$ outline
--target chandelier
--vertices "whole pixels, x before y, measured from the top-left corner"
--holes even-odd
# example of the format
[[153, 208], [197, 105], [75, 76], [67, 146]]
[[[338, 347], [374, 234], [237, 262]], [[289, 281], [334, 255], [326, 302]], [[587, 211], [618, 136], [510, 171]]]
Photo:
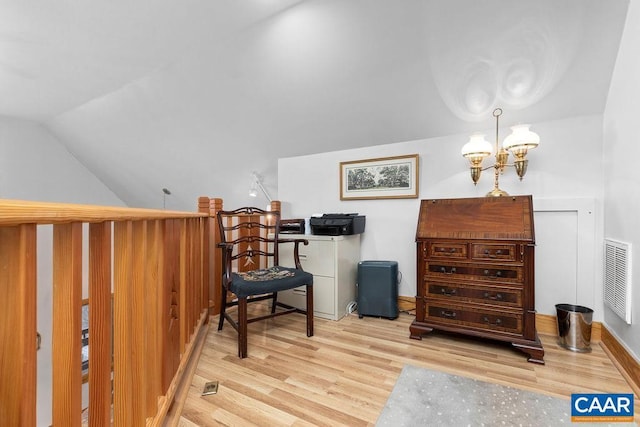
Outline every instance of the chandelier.
[[[537, 147], [540, 139], [537, 134], [529, 130], [529, 124], [522, 124], [511, 127], [512, 132], [503, 142], [501, 147], [498, 139], [499, 119], [503, 112], [501, 108], [496, 108], [493, 112], [496, 122], [495, 157], [495, 162], [492, 166], [482, 167], [484, 158], [490, 156], [495, 148], [485, 139], [483, 134], [472, 134], [470, 140], [462, 147], [461, 154], [470, 161], [470, 172], [474, 185], [476, 186], [482, 171], [494, 168], [494, 189], [485, 195], [489, 197], [508, 196], [508, 193], [499, 188], [499, 177], [506, 167], [514, 167], [521, 181], [527, 170], [528, 161], [526, 157], [528, 150]], [[514, 158], [513, 163], [508, 164], [510, 152]]]

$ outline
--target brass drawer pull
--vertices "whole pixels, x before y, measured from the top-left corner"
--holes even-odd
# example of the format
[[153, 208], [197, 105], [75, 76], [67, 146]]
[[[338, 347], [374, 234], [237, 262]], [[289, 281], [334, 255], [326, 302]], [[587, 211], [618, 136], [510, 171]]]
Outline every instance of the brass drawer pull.
[[499, 256], [503, 255], [503, 251], [500, 249], [498, 249], [494, 251], [490, 251], [489, 249], [485, 249], [484, 251], [484, 255], [485, 255], [489, 258], [497, 258], [497, 256]]
[[500, 301], [503, 300], [503, 296], [501, 293], [497, 293], [493, 295], [492, 296], [489, 292], [485, 292], [483, 296], [485, 299], [496, 300]]
[[484, 275], [487, 277], [494, 278], [498, 278], [502, 277], [502, 272], [499, 270], [496, 271], [495, 274], [491, 274], [491, 271], [487, 269], [484, 270]]
[[452, 296], [456, 295], [457, 292], [456, 289], [451, 289], [442, 287], [441, 290], [441, 294], [448, 296]]
[[451, 318], [455, 318], [456, 316], [456, 312], [452, 311], [447, 311], [443, 310], [441, 311], [441, 315], [442, 317]]
[[493, 322], [491, 322], [488, 316], [484, 316], [483, 319], [484, 322], [488, 324], [491, 324], [496, 326], [500, 326], [502, 323], [501, 319], [499, 318], [498, 318]]
[[455, 267], [451, 267], [449, 271], [447, 271], [446, 267], [442, 266], [440, 269], [441, 273], [448, 274], [454, 274], [456, 273], [456, 269]]
[[435, 247], [435, 252], [439, 252], [446, 253], [447, 251], [450, 253], [454, 253], [456, 252], [456, 248], [452, 247], [449, 248], [445, 247], [437, 247], [436, 249]]

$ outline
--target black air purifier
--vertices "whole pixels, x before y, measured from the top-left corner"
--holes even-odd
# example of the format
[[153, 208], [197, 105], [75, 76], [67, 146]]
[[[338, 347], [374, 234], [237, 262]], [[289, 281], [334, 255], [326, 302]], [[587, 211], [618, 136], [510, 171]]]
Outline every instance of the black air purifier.
[[362, 261], [358, 263], [357, 278], [357, 287], [358, 293], [357, 308], [359, 317], [368, 316], [382, 317], [393, 319], [398, 318], [398, 263], [395, 261], [370, 261]]

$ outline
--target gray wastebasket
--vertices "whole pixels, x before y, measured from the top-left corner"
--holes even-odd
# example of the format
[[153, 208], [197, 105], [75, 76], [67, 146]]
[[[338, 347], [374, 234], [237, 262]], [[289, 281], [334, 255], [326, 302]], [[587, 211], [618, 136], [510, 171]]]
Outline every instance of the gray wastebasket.
[[577, 352], [591, 352], [590, 346], [592, 318], [593, 310], [587, 307], [570, 304], [556, 304], [558, 335], [558, 344], [566, 349]]

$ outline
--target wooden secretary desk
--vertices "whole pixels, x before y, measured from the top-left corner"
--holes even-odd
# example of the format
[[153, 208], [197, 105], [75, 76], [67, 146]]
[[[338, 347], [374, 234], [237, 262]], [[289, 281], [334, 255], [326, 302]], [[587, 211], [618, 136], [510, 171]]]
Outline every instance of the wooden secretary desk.
[[416, 234], [417, 252], [417, 279], [416, 318], [410, 327], [410, 338], [422, 339], [422, 335], [435, 329], [509, 342], [516, 348], [527, 354], [529, 362], [544, 364], [544, 350], [538, 337], [535, 325], [534, 236], [532, 196], [506, 196], [499, 197], [423, 200], [421, 202]]

